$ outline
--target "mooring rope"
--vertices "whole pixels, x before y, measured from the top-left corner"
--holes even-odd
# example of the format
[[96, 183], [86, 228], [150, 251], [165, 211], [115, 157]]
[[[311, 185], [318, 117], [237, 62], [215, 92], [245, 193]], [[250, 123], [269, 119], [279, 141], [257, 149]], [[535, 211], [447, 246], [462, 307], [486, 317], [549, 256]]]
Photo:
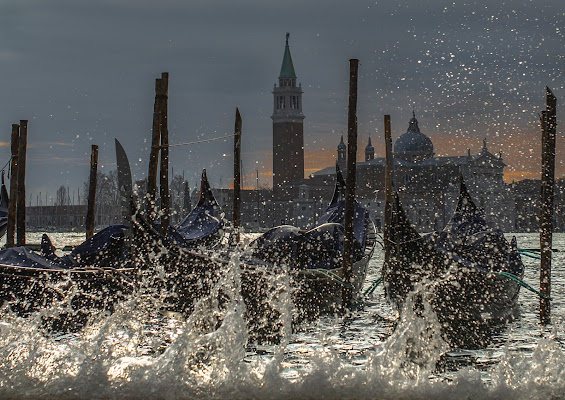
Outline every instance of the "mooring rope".
[[338, 275], [328, 270], [322, 269], [309, 269], [308, 271], [316, 273], [324, 276], [338, 283], [343, 286], [350, 288], [353, 288], [353, 285], [350, 284], [343, 281], [343, 279]]
[[155, 147], [161, 148], [166, 147], [170, 148], [171, 147], [183, 146], [197, 144], [209, 142], [219, 140], [230, 138], [235, 136], [237, 134], [232, 134], [213, 138], [200, 140], [191, 142], [180, 143], [172, 144], [165, 146], [160, 145]]
[[518, 251], [523, 252], [536, 253], [540, 253], [540, 250], [527, 249], [523, 248], [518, 248]]
[[364, 297], [371, 295], [377, 287], [383, 280], [382, 277], [378, 277], [371, 285], [368, 289], [367, 288], [363, 294], [363, 298]]
[[361, 295], [353, 302], [349, 308], [350, 310], [355, 311], [356, 311], [360, 309], [365, 305], [365, 301], [374, 291], [383, 280], [382, 277], [378, 277], [370, 286], [370, 287], [365, 290], [362, 295]]
[[517, 276], [509, 272], [501, 271], [493, 271], [492, 274], [500, 276], [503, 276], [512, 280], [516, 282], [528, 290], [547, 300], [551, 300], [553, 299], [549, 296], [545, 294], [540, 292], [532, 287], [520, 278]]
[[524, 256], [536, 259], [541, 260], [541, 257], [536, 255], [531, 254], [528, 252], [519, 251], [519, 254]]
[[[5, 170], [8, 165], [9, 167], [10, 162], [11, 162], [13, 157], [11, 156], [7, 162], [0, 170], [0, 171], [4, 172], [4, 170]], [[8, 179], [10, 179], [10, 166], [8, 169]]]

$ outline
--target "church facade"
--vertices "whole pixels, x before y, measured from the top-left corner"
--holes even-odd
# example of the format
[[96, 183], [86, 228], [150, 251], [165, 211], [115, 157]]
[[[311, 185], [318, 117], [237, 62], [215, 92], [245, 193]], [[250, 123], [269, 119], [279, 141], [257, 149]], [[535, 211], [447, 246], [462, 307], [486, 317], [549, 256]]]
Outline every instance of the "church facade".
[[[447, 222], [455, 208], [461, 175], [464, 179], [470, 192], [478, 206], [484, 209], [490, 220], [503, 230], [512, 231], [515, 226], [515, 206], [509, 186], [503, 182], [504, 163], [501, 154], [495, 155], [488, 150], [485, 138], [481, 151], [473, 155], [469, 149], [466, 155], [435, 157], [433, 140], [420, 130], [418, 120], [413, 112], [406, 132], [399, 136], [394, 145], [394, 185], [410, 218], [420, 231], [440, 230]], [[297, 85], [297, 78], [290, 52], [287, 33], [283, 60], [278, 80], [273, 89], [273, 182], [271, 215], [262, 217], [268, 226], [288, 223], [303, 227], [313, 224], [333, 192], [335, 177], [335, 166], [329, 166], [304, 179], [304, 135], [301, 84]], [[359, 201], [369, 209], [377, 227], [382, 226], [384, 205], [385, 158], [376, 158], [370, 137], [364, 153], [364, 161], [357, 163], [357, 184], [356, 193]], [[345, 174], [347, 149], [342, 137], [337, 147], [336, 162]]]
[[[464, 156], [448, 156], [436, 157], [432, 140], [420, 130], [418, 121], [413, 113], [406, 131], [395, 141], [393, 152], [394, 167], [393, 184], [410, 219], [421, 232], [442, 229], [448, 221], [454, 211], [458, 196], [460, 177], [463, 178], [476, 204], [484, 210], [490, 220], [498, 227], [506, 231], [515, 230], [515, 206], [510, 186], [504, 183], [503, 174], [505, 166], [501, 154], [495, 155], [488, 150], [486, 139], [480, 152], [472, 154], [470, 150]], [[365, 151], [365, 161], [357, 163], [357, 182], [356, 193], [359, 201], [370, 210], [377, 227], [382, 227], [384, 206], [385, 168], [385, 158], [374, 158], [374, 150], [370, 138]], [[335, 178], [335, 167], [329, 167], [312, 174], [308, 181], [312, 187], [321, 187], [329, 184]], [[337, 149], [337, 156], [339, 160], [343, 146], [341, 141]]]

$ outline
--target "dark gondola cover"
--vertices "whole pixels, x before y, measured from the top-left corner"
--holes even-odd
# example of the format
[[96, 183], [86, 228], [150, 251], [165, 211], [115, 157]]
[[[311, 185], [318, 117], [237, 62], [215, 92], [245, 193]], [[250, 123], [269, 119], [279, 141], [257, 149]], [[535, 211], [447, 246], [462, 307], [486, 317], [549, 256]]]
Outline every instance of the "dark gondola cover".
[[185, 219], [171, 231], [170, 237], [180, 245], [190, 248], [194, 248], [204, 246], [208, 248], [214, 247], [221, 243], [223, 237], [229, 230], [229, 222], [225, 219], [224, 215], [213, 194], [206, 173], [205, 168], [202, 173], [201, 182], [200, 194], [198, 203]]
[[70, 254], [60, 257], [55, 254], [55, 249], [47, 235], [42, 238], [41, 252], [37, 253], [25, 247], [16, 247], [0, 251], [0, 299], [20, 315], [25, 316], [32, 312], [40, 310], [64, 299], [71, 306], [67, 313], [62, 313], [51, 325], [52, 329], [77, 330], [92, 316], [98, 315], [101, 311], [112, 312], [118, 302], [137, 292], [150, 292], [154, 296], [159, 293], [164, 309], [188, 315], [192, 312], [195, 302], [209, 294], [227, 261], [213, 258], [179, 245], [173, 241], [165, 241], [158, 231], [146, 221], [134, 203], [131, 207], [134, 212], [129, 230], [123, 225], [116, 225], [105, 228], [75, 248]]
[[400, 308], [408, 295], [419, 284], [425, 285], [423, 295], [429, 296], [432, 307], [443, 327], [444, 335], [452, 345], [467, 347], [481, 347], [490, 339], [490, 335], [515, 316], [518, 296], [520, 286], [515, 282], [496, 273], [508, 272], [522, 278], [524, 269], [514, 238], [509, 243], [504, 236], [503, 232], [490, 226], [483, 214], [473, 202], [462, 180], [456, 212], [442, 231], [422, 236], [414, 229], [407, 217], [397, 196], [393, 198], [391, 223], [387, 230], [388, 239], [385, 245], [385, 260], [382, 273], [387, 297]]
[[365, 279], [368, 262], [373, 252], [375, 243], [374, 228], [367, 211], [358, 204], [355, 204], [353, 281], [349, 283], [343, 282], [343, 275], [344, 199], [345, 183], [338, 167], [336, 173], [336, 187], [329, 207], [314, 226], [306, 230], [287, 225], [279, 226], [271, 229], [252, 242], [242, 257], [242, 293], [247, 306], [247, 317], [256, 338], [276, 340], [280, 326], [276, 321], [279, 315], [278, 310], [273, 310], [268, 299], [273, 293], [272, 282], [278, 276], [288, 274], [291, 297], [296, 307], [296, 313], [293, 317], [294, 321], [315, 317], [323, 313], [338, 311], [341, 307], [341, 296], [344, 285], [353, 285], [353, 294], [358, 294]]
[[[284, 225], [272, 228], [251, 243], [244, 259], [250, 264], [257, 263], [262, 265], [266, 263], [274, 267], [285, 265], [292, 270], [315, 269], [323, 268], [329, 270], [340, 269], [342, 265], [344, 230], [343, 226], [345, 205], [345, 184], [341, 171], [337, 167], [336, 172], [336, 184], [331, 203], [315, 225], [306, 230], [302, 230], [294, 226]], [[367, 236], [371, 225], [368, 211], [356, 202], [354, 220], [354, 262], [358, 261], [363, 258], [367, 240]]]
[[[122, 182], [131, 179], [127, 157], [120, 144], [116, 140], [116, 150], [118, 158], [120, 196], [124, 199], [124, 225], [109, 226], [73, 249], [70, 254], [59, 257], [48, 236], [43, 234], [40, 254], [23, 247], [12, 248], [0, 251], [0, 300], [10, 306], [17, 313], [24, 316], [63, 300], [70, 306], [68, 312], [62, 313], [55, 323], [55, 329], [76, 329], [83, 325], [90, 316], [113, 310], [117, 302], [128, 297], [134, 292], [150, 292], [152, 296], [159, 292], [165, 309], [187, 313], [192, 311], [195, 302], [208, 293], [217, 280], [220, 269], [226, 262], [195, 252], [171, 240], [166, 240], [146, 220], [134, 202], [131, 191], [131, 182]], [[200, 243], [206, 238], [204, 234], [199, 238]], [[196, 223], [203, 220], [196, 218]]]

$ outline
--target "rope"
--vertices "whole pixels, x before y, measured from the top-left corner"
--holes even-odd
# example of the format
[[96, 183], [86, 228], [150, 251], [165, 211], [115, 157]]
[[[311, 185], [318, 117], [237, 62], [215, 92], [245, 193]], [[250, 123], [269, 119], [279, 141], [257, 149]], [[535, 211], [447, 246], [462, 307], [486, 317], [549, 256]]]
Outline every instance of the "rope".
[[[11, 156], [8, 161], [8, 162], [0, 169], [3, 173], [5, 169], [8, 165], [9, 167], [10, 162], [11, 162], [13, 157]], [[8, 170], [8, 178], [10, 178], [10, 167]]]
[[365, 299], [372, 294], [379, 284], [383, 281], [382, 277], [378, 277], [365, 292], [354, 301], [349, 308], [352, 311], [357, 311], [361, 309], [365, 304]]
[[519, 254], [524, 256], [536, 259], [541, 260], [541, 257], [539, 256], [533, 255], [527, 252], [525, 252], [519, 251]]
[[522, 286], [523, 287], [532, 292], [545, 299], [552, 300], [552, 298], [546, 294], [542, 293], [535, 289], [525, 282], [522, 279], [511, 273], [503, 271], [493, 271], [492, 273], [496, 275], [505, 277], [510, 279], [516, 282]]
[[[518, 248], [518, 251], [523, 252], [527, 252], [537, 254], [541, 253], [541, 250], [537, 249], [530, 249]], [[554, 252], [558, 252], [559, 250], [560, 249], [552, 248], [551, 247], [551, 251]]]
[[539, 250], [535, 250], [529, 249], [518, 248], [518, 251], [521, 252], [537, 253], [541, 253], [540, 252]]
[[311, 269], [307, 271], [310, 271], [322, 275], [331, 279], [331, 280], [336, 282], [343, 286], [351, 288], [353, 288], [354, 287], [350, 284], [343, 281], [340, 276], [328, 270], [320, 269]]
[[158, 148], [162, 148], [166, 147], [170, 148], [171, 147], [183, 146], [187, 145], [198, 144], [208, 142], [225, 139], [232, 137], [233, 137], [237, 134], [229, 134], [231, 135], [227, 135], [219, 137], [190, 142], [180, 143], [174, 144], [170, 144], [166, 146], [157, 146]]
[[379, 233], [375, 233], [375, 236], [374, 241], [380, 245], [384, 251], [385, 246], [384, 245], [384, 236]]
[[502, 271], [488, 271], [476, 264], [462, 258], [454, 254], [450, 253], [446, 250], [442, 248], [437, 248], [441, 251], [445, 251], [446, 254], [451, 257], [456, 261], [462, 262], [464, 264], [468, 266], [476, 269], [483, 272], [505, 277], [510, 279], [514, 281], [523, 287], [532, 292], [538, 294], [541, 298], [552, 300], [550, 297], [540, 292], [533, 288], [520, 278], [515, 275], [508, 272]]
[[127, 290], [127, 288], [122, 283], [122, 281], [117, 279], [111, 272], [116, 272], [120, 275], [123, 280], [124, 281], [132, 287], [136, 287], [135, 286], [132, 280], [119, 271], [118, 271], [114, 268], [89, 267], [83, 270], [86, 271], [98, 271], [105, 275], [109, 277], [113, 280], [117, 282], [117, 283], [122, 289]]
[[382, 277], [378, 277], [371, 285], [363, 294], [363, 295], [361, 296], [366, 297], [372, 294], [379, 284], [383, 281]]

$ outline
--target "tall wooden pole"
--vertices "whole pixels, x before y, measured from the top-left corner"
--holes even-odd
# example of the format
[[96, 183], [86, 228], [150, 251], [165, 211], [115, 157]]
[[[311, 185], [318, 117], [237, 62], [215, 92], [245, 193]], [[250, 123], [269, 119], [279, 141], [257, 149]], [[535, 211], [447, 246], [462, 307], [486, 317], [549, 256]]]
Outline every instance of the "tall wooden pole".
[[18, 195], [17, 199], [16, 222], [17, 244], [19, 246], [25, 246], [26, 242], [25, 234], [26, 230], [26, 203], [25, 205], [26, 197], [25, 183], [26, 169], [27, 135], [28, 120], [20, 120], [20, 128], [18, 158]]
[[385, 256], [385, 262], [389, 259], [390, 249], [390, 238], [392, 222], [392, 209], [393, 193], [392, 188], [393, 162], [392, 149], [391, 126], [391, 122], [390, 115], [384, 115], [384, 122], [385, 154], [385, 203], [383, 223], [383, 237]]
[[98, 152], [98, 145], [92, 145], [91, 150], [90, 172], [89, 179], [89, 188], [87, 204], [87, 210], [85, 223], [86, 229], [86, 237], [87, 239], [91, 238], [94, 234], [95, 220], [95, 208], [96, 198], [97, 176]]
[[162, 82], [161, 78], [157, 78], [155, 84], [155, 97], [153, 118], [151, 146], [150, 152], [147, 183], [146, 206], [146, 216], [149, 222], [153, 223], [156, 217], [155, 213], [156, 205], [157, 175], [158, 169], [160, 142], [160, 124], [161, 108], [160, 104], [163, 95], [162, 90]]
[[162, 95], [160, 103], [160, 123], [161, 149], [160, 184], [161, 212], [160, 210], [161, 219], [161, 234], [165, 239], [168, 238], [170, 219], [170, 203], [169, 180], [168, 174], [169, 168], [169, 153], [168, 130], [167, 116], [168, 100], [168, 87], [169, 75], [167, 72], [163, 72], [161, 77], [162, 83]]
[[556, 121], [556, 98], [550, 89], [546, 86], [546, 110], [541, 113], [542, 147], [542, 171], [540, 205], [540, 249], [541, 253], [540, 270], [540, 291], [548, 297], [540, 299], [540, 322], [547, 325], [550, 321], [550, 303], [549, 298], [551, 290], [551, 268], [552, 246], [553, 216], [554, 189], [555, 177]]
[[7, 232], [6, 246], [7, 248], [15, 246], [16, 216], [18, 197], [18, 162], [19, 140], [20, 124], [12, 124], [11, 143], [11, 165], [10, 188], [10, 195], [8, 209]]
[[234, 139], [234, 197], [233, 216], [232, 220], [234, 229], [235, 237], [234, 236], [235, 243], [239, 243], [240, 239], [240, 218], [241, 196], [241, 148], [242, 120], [238, 108], [236, 108], [235, 126], [234, 130], [235, 134]]
[[347, 170], [345, 197], [344, 227], [343, 275], [345, 284], [342, 291], [342, 301], [344, 307], [350, 307], [353, 299], [353, 293], [350, 286], [353, 282], [353, 257], [355, 205], [356, 170], [357, 148], [357, 97], [358, 75], [358, 59], [350, 59], [349, 93], [348, 116]]

